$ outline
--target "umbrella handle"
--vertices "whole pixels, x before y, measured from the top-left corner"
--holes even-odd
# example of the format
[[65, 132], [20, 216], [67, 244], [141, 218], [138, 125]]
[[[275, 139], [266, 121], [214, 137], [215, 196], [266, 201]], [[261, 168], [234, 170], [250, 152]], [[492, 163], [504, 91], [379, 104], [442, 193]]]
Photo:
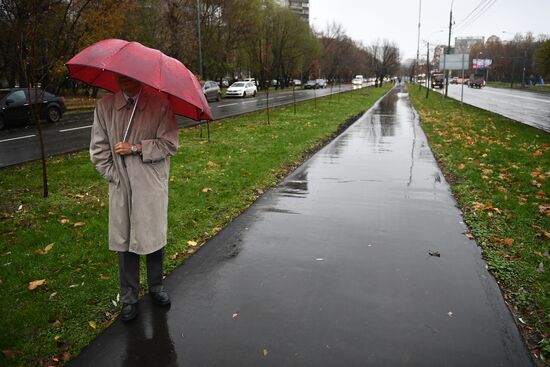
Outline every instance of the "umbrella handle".
[[122, 141], [125, 142], [126, 142], [127, 136], [132, 123], [136, 108], [139, 101], [140, 95], [142, 90], [141, 88], [134, 104], [133, 110], [126, 128], [125, 131], [124, 136]]

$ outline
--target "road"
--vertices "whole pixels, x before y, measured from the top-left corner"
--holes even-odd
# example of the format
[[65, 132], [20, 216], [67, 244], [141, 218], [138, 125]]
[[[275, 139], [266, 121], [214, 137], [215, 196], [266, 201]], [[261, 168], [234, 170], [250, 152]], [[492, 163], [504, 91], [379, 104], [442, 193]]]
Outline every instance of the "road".
[[[550, 132], [550, 94], [537, 93], [498, 88], [486, 87], [479, 89], [469, 88], [464, 86], [464, 102], [471, 105], [493, 112], [548, 132]], [[462, 85], [449, 85], [449, 96], [460, 101]]]
[[[65, 115], [59, 123], [53, 124], [45, 124], [43, 129], [45, 145], [46, 157], [80, 150], [89, 147], [91, 126], [93, 121], [93, 111], [83, 112]], [[0, 168], [29, 161], [40, 159], [39, 133], [36, 126], [28, 126], [23, 128], [0, 131]], [[232, 99], [226, 98], [219, 102], [210, 103], [211, 108], [215, 119], [221, 119], [253, 111], [261, 110], [266, 107], [267, 101], [265, 93], [261, 92], [257, 96], [243, 99]], [[341, 85], [340, 87], [312, 90], [296, 89], [295, 94], [296, 101], [301, 101], [352, 90], [352, 85]], [[269, 97], [269, 106], [273, 107], [292, 103], [294, 99], [292, 90], [271, 91]], [[177, 119], [179, 127], [187, 127], [197, 125], [194, 121], [179, 117]]]
[[481, 257], [479, 248], [463, 234], [467, 229], [446, 182], [429, 147], [404, 87], [396, 88], [347, 130], [258, 200], [166, 278], [166, 286], [172, 297], [170, 310], [153, 306], [148, 295], [139, 302], [140, 315], [132, 322], [124, 325], [119, 319], [101, 334], [68, 366], [80, 367], [111, 366], [172, 367], [181, 366], [442, 366], [451, 367], [478, 366], [523, 367], [534, 366], [498, 287]]

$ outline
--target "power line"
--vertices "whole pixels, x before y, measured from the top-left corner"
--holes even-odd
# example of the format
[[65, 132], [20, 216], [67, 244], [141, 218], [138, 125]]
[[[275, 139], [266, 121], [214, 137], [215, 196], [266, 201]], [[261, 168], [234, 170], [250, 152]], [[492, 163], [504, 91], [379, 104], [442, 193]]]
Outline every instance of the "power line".
[[467, 27], [474, 23], [476, 21], [492, 7], [498, 0], [488, 0], [480, 6], [479, 10], [468, 19], [456, 27], [455, 30], [462, 30]]

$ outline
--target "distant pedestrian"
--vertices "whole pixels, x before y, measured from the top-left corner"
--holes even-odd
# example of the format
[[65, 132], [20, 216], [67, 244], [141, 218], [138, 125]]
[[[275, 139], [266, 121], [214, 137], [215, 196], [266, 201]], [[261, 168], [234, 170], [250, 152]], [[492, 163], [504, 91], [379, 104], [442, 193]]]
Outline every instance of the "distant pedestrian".
[[109, 249], [118, 252], [120, 285], [120, 292], [123, 304], [121, 313], [122, 321], [129, 321], [137, 317], [140, 282], [139, 271], [140, 255], [146, 255], [148, 288], [153, 300], [157, 305], [170, 305], [170, 298], [163, 285], [163, 261], [167, 230], [168, 184], [170, 157], [176, 153], [178, 145], [178, 130], [169, 101], [147, 92], [141, 83], [128, 77], [118, 76], [117, 81], [121, 91], [105, 96], [97, 103], [91, 135], [90, 152], [91, 159], [98, 171], [109, 183]]

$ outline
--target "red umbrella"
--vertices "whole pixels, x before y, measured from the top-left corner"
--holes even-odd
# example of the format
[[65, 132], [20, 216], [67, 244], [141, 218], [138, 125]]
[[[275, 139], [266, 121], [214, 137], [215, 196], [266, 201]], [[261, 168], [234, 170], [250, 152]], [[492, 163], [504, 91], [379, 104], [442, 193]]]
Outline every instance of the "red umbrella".
[[137, 42], [132, 42], [116, 39], [108, 39], [96, 43], [83, 50], [66, 63], [71, 78], [80, 80], [90, 85], [106, 89], [116, 93], [119, 89], [116, 79], [116, 74], [122, 74], [143, 83], [149, 92], [162, 95], [170, 100], [174, 113], [196, 120], [212, 120], [212, 113], [197, 79], [181, 62], [164, 54], [158, 50], [146, 47]]

